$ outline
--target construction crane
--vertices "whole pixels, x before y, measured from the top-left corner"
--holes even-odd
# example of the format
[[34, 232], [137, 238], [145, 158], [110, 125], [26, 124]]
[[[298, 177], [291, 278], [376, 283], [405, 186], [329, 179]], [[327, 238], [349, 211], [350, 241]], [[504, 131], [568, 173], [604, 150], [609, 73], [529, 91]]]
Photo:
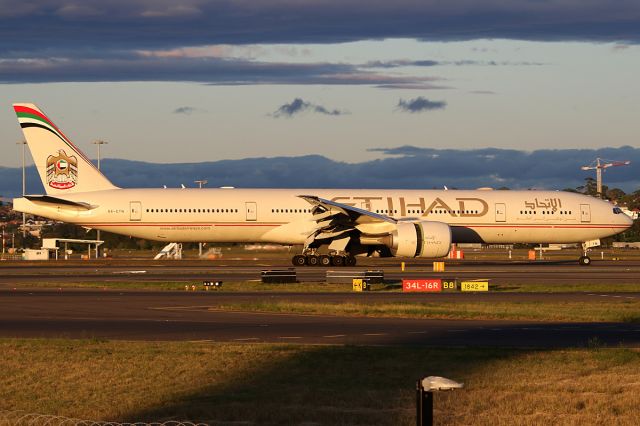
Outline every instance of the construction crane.
[[598, 197], [602, 198], [602, 173], [604, 169], [617, 166], [624, 166], [629, 165], [632, 161], [617, 161], [605, 160], [600, 158], [596, 158], [596, 160], [587, 166], [582, 166], [581, 170], [585, 171], [592, 170], [596, 170], [596, 175], [597, 191]]

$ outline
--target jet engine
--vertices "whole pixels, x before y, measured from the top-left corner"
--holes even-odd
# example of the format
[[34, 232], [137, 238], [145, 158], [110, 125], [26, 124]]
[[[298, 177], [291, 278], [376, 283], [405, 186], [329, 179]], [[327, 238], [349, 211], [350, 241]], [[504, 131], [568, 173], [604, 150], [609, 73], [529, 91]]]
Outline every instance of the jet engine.
[[391, 233], [391, 239], [389, 247], [393, 255], [399, 257], [416, 257], [435, 258], [448, 256], [452, 240], [451, 233], [451, 229], [448, 224], [440, 222], [430, 221], [421, 221], [419, 222], [397, 222], [396, 230]]

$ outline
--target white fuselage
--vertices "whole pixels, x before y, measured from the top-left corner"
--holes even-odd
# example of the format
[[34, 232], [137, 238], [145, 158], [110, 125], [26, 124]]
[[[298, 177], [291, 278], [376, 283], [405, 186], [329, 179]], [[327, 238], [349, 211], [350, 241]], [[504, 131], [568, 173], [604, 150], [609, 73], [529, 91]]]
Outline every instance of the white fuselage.
[[20, 198], [13, 201], [16, 210], [91, 228], [153, 240], [176, 242], [259, 242], [302, 245], [317, 225], [311, 213], [312, 206], [298, 195], [313, 195], [402, 220], [443, 221], [451, 226], [453, 242], [518, 243], [571, 243], [588, 241], [614, 235], [629, 227], [632, 222], [625, 214], [615, 214], [612, 203], [575, 193], [553, 191], [443, 190], [366, 190], [344, 189], [115, 189], [64, 195], [63, 199], [93, 205], [90, 209], [69, 205], [57, 205]]

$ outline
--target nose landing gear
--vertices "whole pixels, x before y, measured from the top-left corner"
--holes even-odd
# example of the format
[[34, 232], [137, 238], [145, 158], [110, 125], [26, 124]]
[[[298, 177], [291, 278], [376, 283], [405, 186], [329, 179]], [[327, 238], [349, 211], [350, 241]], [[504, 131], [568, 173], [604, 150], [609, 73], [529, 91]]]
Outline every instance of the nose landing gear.
[[583, 255], [580, 257], [578, 261], [580, 266], [588, 266], [592, 263], [591, 259], [588, 255], [588, 250], [593, 247], [600, 246], [600, 241], [598, 238], [597, 240], [593, 240], [584, 242], [582, 244]]

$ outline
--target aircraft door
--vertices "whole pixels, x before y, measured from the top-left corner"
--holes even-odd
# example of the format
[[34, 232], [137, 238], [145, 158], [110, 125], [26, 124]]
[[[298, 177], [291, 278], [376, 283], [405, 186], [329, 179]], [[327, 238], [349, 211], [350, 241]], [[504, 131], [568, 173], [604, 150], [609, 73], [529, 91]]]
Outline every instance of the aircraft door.
[[591, 222], [590, 205], [588, 204], [581, 204], [580, 207], [580, 212], [581, 222], [585, 223], [587, 222]]
[[247, 202], [245, 203], [246, 207], [246, 220], [249, 221], [256, 221], [257, 219], [257, 203], [255, 202]]
[[137, 201], [131, 201], [130, 204], [130, 220], [133, 221], [139, 221], [141, 220], [142, 212], [141, 202]]
[[495, 206], [495, 218], [496, 222], [506, 222], [506, 205], [503, 203], [496, 203]]

